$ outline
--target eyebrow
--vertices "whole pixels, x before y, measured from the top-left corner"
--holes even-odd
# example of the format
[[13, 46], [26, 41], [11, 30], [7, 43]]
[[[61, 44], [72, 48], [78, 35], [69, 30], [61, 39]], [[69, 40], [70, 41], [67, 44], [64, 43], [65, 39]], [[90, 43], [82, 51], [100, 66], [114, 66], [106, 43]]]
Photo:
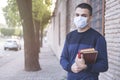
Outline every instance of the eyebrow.
[[[82, 17], [83, 16], [87, 16], [87, 14], [81, 14]], [[80, 15], [79, 13], [75, 13], [76, 15]]]
[[80, 14], [83, 16], [87, 16], [87, 14]]

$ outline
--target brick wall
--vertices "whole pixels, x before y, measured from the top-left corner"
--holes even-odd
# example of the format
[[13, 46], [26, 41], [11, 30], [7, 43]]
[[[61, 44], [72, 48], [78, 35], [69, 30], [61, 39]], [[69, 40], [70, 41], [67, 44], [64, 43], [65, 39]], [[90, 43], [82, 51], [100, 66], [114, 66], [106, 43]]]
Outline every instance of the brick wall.
[[109, 63], [109, 69], [106, 73], [102, 74], [101, 74], [100, 78], [102, 78], [99, 80], [120, 80], [120, 0], [106, 0], [106, 4], [104, 5], [106, 5], [105, 10], [105, 35], [107, 42], [108, 53]]

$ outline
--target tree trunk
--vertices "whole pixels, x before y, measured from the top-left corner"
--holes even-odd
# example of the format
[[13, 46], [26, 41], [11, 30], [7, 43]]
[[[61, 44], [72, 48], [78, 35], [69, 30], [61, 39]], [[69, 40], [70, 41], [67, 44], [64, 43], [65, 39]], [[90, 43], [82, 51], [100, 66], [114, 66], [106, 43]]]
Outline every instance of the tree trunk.
[[39, 59], [38, 55], [39, 57], [39, 55], [36, 49], [36, 47], [35, 42], [36, 44], [35, 39], [35, 35], [33, 23], [32, 18], [32, 0], [17, 0], [18, 7], [22, 21], [23, 29], [24, 43], [25, 60], [25, 70], [28, 71], [35, 71], [40, 70]]
[[40, 33], [41, 38], [40, 39], [40, 47], [44, 46], [43, 45], [43, 26], [41, 26]]
[[36, 20], [34, 20], [34, 24], [35, 32], [36, 41], [36, 45], [38, 53], [40, 53], [40, 34], [39, 36], [40, 32], [39, 34], [40, 28], [40, 22]]

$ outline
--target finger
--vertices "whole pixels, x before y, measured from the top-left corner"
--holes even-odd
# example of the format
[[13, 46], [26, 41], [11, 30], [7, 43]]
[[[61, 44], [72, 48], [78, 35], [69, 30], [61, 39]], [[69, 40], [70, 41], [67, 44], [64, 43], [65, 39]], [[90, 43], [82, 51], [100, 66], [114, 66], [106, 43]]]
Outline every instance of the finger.
[[78, 56], [79, 60], [81, 57], [81, 53], [79, 51]]
[[78, 71], [76, 67], [73, 67], [72, 70], [74, 73], [77, 73]]
[[74, 68], [74, 72], [77, 73], [82, 69], [77, 68]]
[[78, 55], [77, 53], [75, 60], [76, 62], [78, 59]]
[[79, 72], [83, 69], [79, 67], [78, 69], [77, 67], [77, 72]]
[[78, 53], [76, 56], [76, 60], [78, 57]]
[[81, 59], [84, 59], [83, 54], [81, 54]]

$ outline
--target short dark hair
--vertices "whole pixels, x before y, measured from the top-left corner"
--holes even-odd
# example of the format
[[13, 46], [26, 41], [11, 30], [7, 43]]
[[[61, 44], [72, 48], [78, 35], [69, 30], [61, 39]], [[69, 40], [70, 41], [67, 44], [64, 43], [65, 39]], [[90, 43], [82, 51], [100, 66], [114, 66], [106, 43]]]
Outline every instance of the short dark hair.
[[92, 9], [91, 5], [90, 5], [86, 3], [80, 3], [82, 4], [77, 5], [75, 9], [79, 7], [80, 8], [84, 8], [89, 10], [90, 16], [92, 16]]

